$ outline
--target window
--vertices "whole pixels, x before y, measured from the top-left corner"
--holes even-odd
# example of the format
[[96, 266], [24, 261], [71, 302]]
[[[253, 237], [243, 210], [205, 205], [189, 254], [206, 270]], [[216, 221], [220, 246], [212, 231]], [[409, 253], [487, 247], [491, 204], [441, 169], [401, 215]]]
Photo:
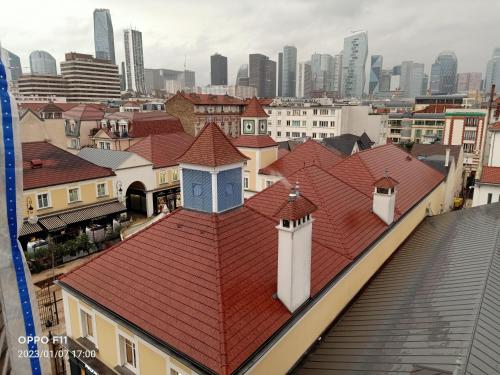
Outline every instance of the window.
[[319, 126], [322, 127], [328, 127], [328, 121], [319, 121]]
[[304, 132], [302, 132], [302, 137], [306, 137], [306, 133]]
[[300, 136], [300, 132], [292, 132], [292, 137], [295, 138], [299, 138]]
[[300, 121], [296, 120], [293, 120], [292, 122], [292, 126], [297, 127], [301, 126], [300, 125]]
[[281, 111], [279, 111], [278, 110], [277, 115], [281, 115]]
[[474, 144], [472, 143], [464, 143], [463, 146], [464, 152], [468, 153], [472, 153], [474, 150]]
[[77, 187], [73, 188], [69, 188], [68, 191], [68, 197], [69, 203], [78, 202], [80, 199], [80, 189]]
[[313, 112], [314, 115], [317, 115], [318, 114], [318, 110], [316, 109], [314, 109]]
[[98, 183], [97, 186], [97, 195], [98, 197], [102, 197], [107, 195], [107, 184], [105, 183]]
[[136, 365], [136, 352], [135, 343], [131, 340], [120, 335], [119, 337], [120, 343], [121, 361], [122, 365], [135, 371]]
[[281, 131], [278, 131], [277, 134], [278, 137], [281, 137]]
[[167, 179], [166, 172], [160, 172], [159, 177], [159, 183], [161, 184], [165, 184], [167, 183]]
[[91, 314], [81, 309], [82, 334], [82, 338], [83, 337], [87, 338], [94, 342], [94, 333], [93, 318]]
[[80, 142], [78, 138], [72, 138], [71, 141], [71, 148], [74, 149], [78, 149], [80, 146]]
[[248, 189], [249, 187], [249, 181], [248, 177], [244, 177], [244, 189]]
[[487, 199], [487, 203], [489, 204], [492, 203], [492, 193], [488, 193]]
[[415, 132], [415, 137], [420, 137], [422, 132], [422, 130], [420, 129], [416, 129]]
[[49, 199], [49, 194], [47, 193], [42, 193], [37, 195], [37, 203], [38, 209], [48, 208], [50, 206]]
[[286, 137], [290, 137], [290, 132], [286, 132]]
[[303, 110], [302, 113], [302, 115], [307, 115], [307, 111], [305, 110]]
[[312, 137], [313, 139], [317, 138], [317, 133], [312, 133]]
[[273, 182], [274, 181], [266, 180], [266, 187], [268, 187], [272, 186]]
[[100, 141], [99, 144], [99, 148], [102, 149], [109, 149], [107, 150], [111, 149], [111, 143], [109, 142], [104, 142]]
[[329, 110], [327, 109], [321, 109], [320, 111], [320, 115], [327, 115], [329, 114]]
[[272, 114], [272, 110], [270, 108], [268, 111], [268, 114]]
[[281, 120], [277, 120], [277, 125], [280, 126], [281, 126]]
[[286, 122], [286, 126], [290, 126], [290, 122], [291, 124], [290, 120], [287, 120]]
[[289, 117], [291, 113], [290, 111], [286, 111], [286, 113]]
[[268, 131], [267, 135], [268, 133], [268, 136], [271, 136], [271, 131]]
[[177, 369], [171, 368], [170, 369], [170, 373], [167, 375], [185, 375], [182, 371]]
[[334, 127], [335, 125], [335, 121], [330, 121], [330, 127]]
[[328, 136], [328, 134], [326, 133], [319, 133], [319, 138], [327, 138]]
[[293, 110], [293, 115], [299, 115], [300, 117], [300, 110]]
[[313, 121], [313, 127], [317, 127], [317, 121]]
[[302, 121], [302, 126], [305, 127], [307, 126], [307, 121], [303, 120], [305, 121]]
[[174, 181], [178, 181], [179, 179], [178, 174], [178, 170], [173, 170], [172, 175], [173, 182]]

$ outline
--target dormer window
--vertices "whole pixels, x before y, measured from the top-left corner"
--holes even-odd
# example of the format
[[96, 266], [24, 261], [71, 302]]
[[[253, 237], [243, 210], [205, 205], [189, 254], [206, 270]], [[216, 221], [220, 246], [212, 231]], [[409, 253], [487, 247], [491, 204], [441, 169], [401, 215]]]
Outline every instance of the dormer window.
[[243, 128], [244, 134], [254, 134], [255, 132], [255, 121], [253, 120], [244, 120], [243, 123]]
[[264, 120], [259, 120], [259, 134], [266, 134], [267, 132], [267, 120], [263, 119]]

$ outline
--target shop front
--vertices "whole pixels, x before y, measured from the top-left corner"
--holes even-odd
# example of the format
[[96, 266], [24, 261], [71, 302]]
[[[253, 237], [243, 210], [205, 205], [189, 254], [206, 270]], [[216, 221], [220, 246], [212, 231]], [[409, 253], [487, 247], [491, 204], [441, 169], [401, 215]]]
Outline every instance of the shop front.
[[169, 213], [175, 209], [180, 206], [180, 187], [175, 187], [169, 189], [158, 191], [153, 193], [154, 211], [155, 215], [160, 213], [165, 205], [167, 206]]

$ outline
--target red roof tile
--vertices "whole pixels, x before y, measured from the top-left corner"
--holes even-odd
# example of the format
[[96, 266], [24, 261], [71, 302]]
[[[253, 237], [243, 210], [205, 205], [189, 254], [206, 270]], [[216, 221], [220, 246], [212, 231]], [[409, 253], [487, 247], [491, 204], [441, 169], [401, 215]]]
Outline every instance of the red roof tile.
[[194, 141], [189, 149], [177, 159], [177, 163], [186, 163], [213, 167], [240, 162], [249, 159], [243, 154], [233, 145], [231, 141], [224, 133], [216, 123], [208, 123], [203, 128]]
[[273, 147], [278, 145], [270, 136], [266, 135], [243, 135], [236, 138], [232, 140], [233, 145], [237, 147], [260, 148]]
[[289, 153], [290, 153], [290, 151], [286, 149], [282, 148], [279, 148], [278, 151], [278, 159], [281, 158]]
[[103, 120], [105, 113], [104, 107], [99, 107], [94, 105], [86, 104], [80, 104], [63, 113], [63, 118], [84, 121]]
[[500, 184], [500, 167], [496, 167], [484, 166], [480, 177], [480, 181], [481, 183], [494, 184]]
[[385, 176], [375, 181], [373, 185], [378, 188], [387, 189], [392, 189], [399, 183], [391, 177]]
[[133, 120], [129, 125], [129, 136], [131, 137], [138, 138], [156, 134], [177, 133], [185, 132], [179, 119], [173, 116], [169, 116], [169, 118], [159, 119], [147, 119]]
[[188, 100], [194, 104], [201, 105], [243, 105], [244, 101], [238, 98], [227, 95], [200, 94], [194, 93], [190, 93], [180, 92], [175, 95], [177, 96], [181, 96]]
[[297, 220], [302, 218], [314, 212], [317, 208], [311, 201], [302, 195], [297, 195], [296, 191], [292, 190], [289, 194], [288, 198], [278, 210], [275, 216], [281, 219], [292, 220]]
[[264, 110], [256, 97], [255, 96], [249, 100], [246, 104], [245, 110], [243, 112], [241, 116], [244, 117], [260, 117], [265, 118], [269, 117], [267, 113]]
[[500, 121], [499, 121], [495, 123], [490, 125], [489, 128], [489, 130], [500, 131]]
[[[114, 175], [111, 169], [98, 166], [89, 162], [84, 159], [77, 156], [46, 142], [30, 142], [22, 144], [23, 170], [23, 185], [24, 190], [31, 189], [92, 179], [110, 176]], [[34, 169], [32, 161], [39, 160], [41, 163], [41, 167], [36, 165]]]
[[185, 152], [191, 145], [194, 139], [191, 135], [183, 132], [176, 133], [151, 135], [139, 141], [127, 149], [127, 151], [133, 152], [152, 162], [156, 168], [178, 165], [177, 158]]
[[268, 166], [260, 170], [259, 173], [267, 175], [287, 176], [293, 173], [307, 165], [311, 165], [316, 164], [327, 170], [332, 167], [343, 159], [343, 156], [339, 153], [327, 148], [316, 141], [309, 140], [295, 147], [293, 151], [285, 155]]

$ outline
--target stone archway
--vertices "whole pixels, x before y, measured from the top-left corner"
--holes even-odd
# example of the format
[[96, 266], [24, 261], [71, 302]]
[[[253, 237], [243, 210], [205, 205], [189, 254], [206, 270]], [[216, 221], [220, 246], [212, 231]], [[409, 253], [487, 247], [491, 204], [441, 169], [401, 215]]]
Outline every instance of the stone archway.
[[126, 191], [126, 203], [127, 211], [130, 211], [136, 213], [147, 215], [147, 206], [146, 189], [145, 184], [139, 181], [136, 181], [129, 185]]

